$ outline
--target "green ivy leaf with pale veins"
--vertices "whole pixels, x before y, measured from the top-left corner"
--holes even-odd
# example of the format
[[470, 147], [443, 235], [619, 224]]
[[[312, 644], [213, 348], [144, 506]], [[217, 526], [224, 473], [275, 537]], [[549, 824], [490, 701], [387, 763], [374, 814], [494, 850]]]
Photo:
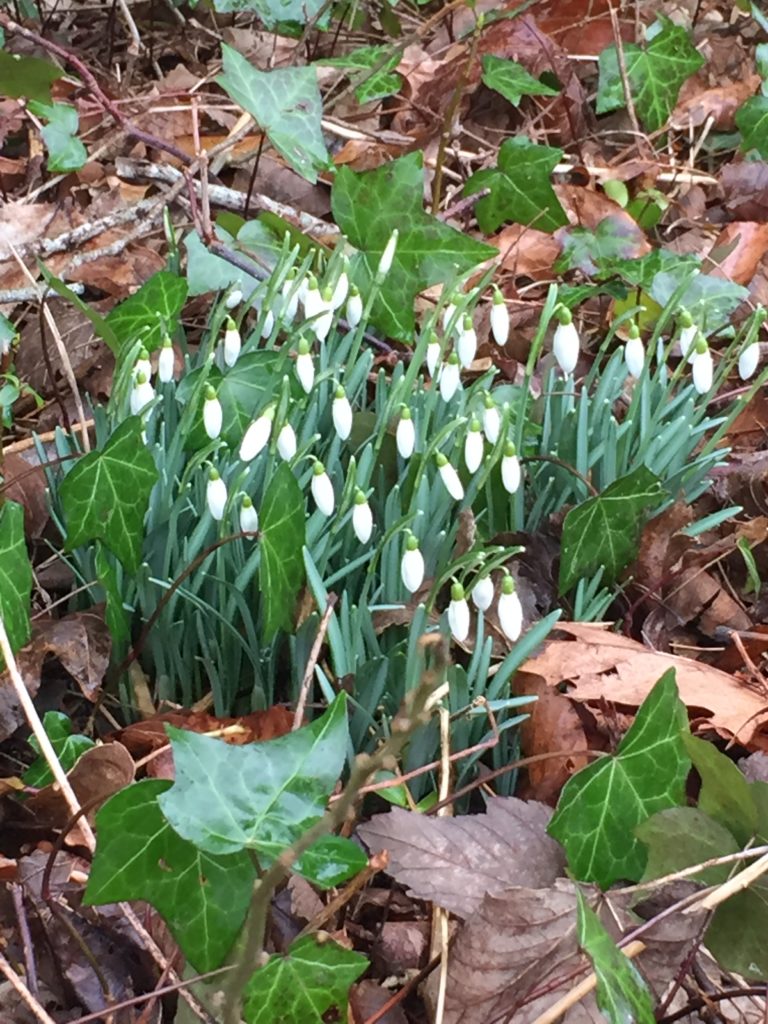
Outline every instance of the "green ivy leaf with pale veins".
[[478, 200], [475, 207], [477, 220], [481, 230], [487, 234], [494, 233], [503, 223], [510, 222], [528, 225], [542, 231], [552, 231], [568, 223], [568, 219], [552, 187], [550, 174], [563, 155], [562, 149], [534, 144], [521, 135], [504, 141], [499, 151], [496, 168], [487, 168], [470, 176], [462, 192], [466, 197], [488, 188], [491, 194]]
[[[11, 647], [14, 652], [26, 644], [30, 637], [30, 597], [33, 579], [24, 535], [24, 509], [19, 503], [6, 500], [0, 508], [0, 611]], [[0, 666], [5, 664], [0, 654]]]
[[142, 439], [142, 419], [137, 415], [125, 420], [111, 436], [103, 450], [93, 452], [80, 459], [61, 484], [60, 496], [67, 526], [66, 551], [98, 538], [117, 556], [127, 570], [132, 571], [139, 566], [144, 535], [144, 522], [152, 489], [159, 475], [153, 459]]
[[260, 532], [261, 556], [259, 584], [264, 609], [263, 613], [262, 632], [265, 643], [270, 641], [279, 628], [291, 633], [294, 627], [293, 614], [297, 596], [306, 576], [302, 551], [305, 541], [305, 498], [289, 466], [283, 463], [271, 479], [260, 507]]
[[742, 136], [742, 147], [746, 150], [754, 148], [763, 159], [768, 159], [768, 97], [761, 95], [750, 98], [740, 107], [735, 116], [735, 122]]
[[364, 297], [368, 295], [375, 276], [380, 258], [394, 229], [398, 228], [399, 236], [393, 264], [374, 303], [372, 321], [391, 337], [410, 341], [414, 330], [414, 297], [426, 287], [446, 281], [484, 261], [498, 256], [498, 250], [477, 241], [426, 213], [423, 207], [423, 160], [421, 152], [414, 152], [373, 170], [356, 173], [343, 166], [338, 169], [331, 195], [334, 220], [360, 254], [353, 264], [353, 276]]
[[642, 876], [647, 858], [646, 848], [635, 835], [636, 827], [661, 810], [683, 804], [685, 800], [685, 781], [691, 765], [682, 738], [689, 725], [686, 709], [678, 694], [674, 670], [670, 668], [653, 688], [639, 709], [632, 725], [619, 744], [615, 755], [600, 758], [571, 777], [562, 790], [556, 811], [548, 827], [549, 834], [560, 842], [566, 850], [570, 870], [578, 881], [595, 882], [604, 889], [619, 880], [638, 881]]
[[504, 96], [512, 105], [519, 105], [522, 96], [554, 96], [558, 94], [558, 90], [546, 84], [533, 76], [518, 62], [501, 58], [488, 54], [482, 58], [483, 73], [482, 78], [483, 84]]

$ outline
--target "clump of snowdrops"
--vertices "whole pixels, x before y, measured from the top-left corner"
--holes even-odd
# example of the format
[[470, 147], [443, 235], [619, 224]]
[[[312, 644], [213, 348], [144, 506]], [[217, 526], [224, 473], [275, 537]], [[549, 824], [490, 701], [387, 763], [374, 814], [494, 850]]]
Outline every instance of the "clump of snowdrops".
[[[476, 313], [489, 302], [492, 343], [507, 344], [510, 317], [499, 289], [467, 288], [457, 280], [422, 324], [410, 359], [379, 361], [367, 327], [376, 287], [386, 278], [397, 244], [396, 233], [383, 254], [372, 294], [362, 296], [350, 283], [346, 256], [338, 250], [318, 274], [286, 249], [268, 279], [249, 295], [233, 288], [212, 307], [206, 337], [194, 350], [178, 324], [170, 324], [153, 363], [140, 337], [122, 359], [109, 409], [96, 411], [99, 444], [129, 415], [141, 417], [145, 441], [161, 475], [150, 500], [140, 572], [128, 575], [117, 560], [86, 547], [71, 555], [76, 574], [99, 597], [98, 583], [108, 578], [134, 635], [151, 620], [139, 657], [155, 686], [155, 696], [190, 705], [211, 689], [218, 715], [295, 699], [330, 591], [339, 596], [327, 630], [328, 655], [315, 666], [312, 699], [331, 700], [341, 684], [351, 690], [353, 743], [358, 750], [375, 745], [406, 690], [416, 684], [421, 670], [420, 637], [440, 628], [471, 653], [449, 669], [454, 750], [489, 739], [488, 711], [500, 740], [491, 757], [503, 763], [523, 699], [509, 696], [511, 675], [555, 624], [558, 610], [527, 629], [511, 566], [519, 550], [494, 541], [506, 532], [533, 530], [552, 514], [589, 496], [586, 479], [599, 491], [641, 464], [661, 475], [668, 501], [702, 491], [709, 469], [723, 457], [715, 442], [726, 416], [709, 416], [705, 396], [721, 383], [735, 359], [744, 377], [756, 369], [757, 316], [733, 343], [715, 371], [705, 336], [684, 314], [663, 313], [646, 350], [631, 316], [616, 320], [584, 380], [573, 381], [582, 343], [570, 312], [551, 290], [521, 383], [497, 383], [494, 370], [468, 373], [477, 353]], [[291, 630], [264, 631], [265, 574], [260, 519], [262, 501], [281, 466], [288, 466], [305, 498], [293, 550], [301, 549], [306, 584], [288, 596]], [[601, 616], [613, 597], [598, 577], [578, 584], [570, 614], [584, 618]], [[406, 771], [434, 758], [439, 737], [429, 728], [409, 745]], [[61, 437], [59, 454], [68, 455], [76, 442]], [[121, 680], [123, 701], [133, 700], [127, 679]], [[555, 320], [552, 353], [544, 349]], [[473, 530], [460, 536], [469, 511]], [[469, 772], [476, 754], [460, 767]]]

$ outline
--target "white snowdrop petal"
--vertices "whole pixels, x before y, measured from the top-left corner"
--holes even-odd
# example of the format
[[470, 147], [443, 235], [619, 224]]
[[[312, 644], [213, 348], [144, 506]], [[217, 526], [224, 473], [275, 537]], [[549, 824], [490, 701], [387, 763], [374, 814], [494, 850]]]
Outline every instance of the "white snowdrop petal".
[[281, 429], [277, 438], [277, 449], [279, 454], [283, 460], [288, 461], [295, 456], [297, 449], [297, 440], [295, 432], [290, 424], [286, 423]]
[[494, 302], [491, 307], [490, 318], [490, 322], [491, 332], [495, 342], [500, 346], [506, 345], [509, 335], [510, 322], [508, 309], [504, 302], [498, 303]]
[[136, 383], [131, 391], [130, 398], [130, 407], [132, 415], [139, 415], [147, 405], [152, 402], [155, 396], [155, 392], [149, 380], [144, 380], [140, 383]]
[[460, 501], [464, 498], [464, 489], [457, 472], [450, 462], [446, 462], [439, 467], [439, 474], [444, 485], [449, 493], [455, 500]]
[[373, 526], [373, 518], [370, 506], [367, 501], [360, 503], [355, 503], [352, 514], [352, 521], [353, 529], [358, 540], [363, 544], [368, 543], [372, 534]]
[[470, 625], [470, 611], [466, 599], [459, 600], [451, 600], [447, 613], [448, 621], [451, 632], [456, 641], [461, 643], [466, 639], [469, 633]]
[[553, 353], [564, 375], [568, 376], [572, 374], [577, 364], [580, 347], [580, 339], [575, 325], [571, 322], [567, 324], [558, 324], [554, 334], [553, 345]]
[[207, 484], [206, 499], [208, 508], [213, 518], [218, 521], [222, 520], [224, 515], [227, 499], [227, 489], [223, 480], [219, 476], [215, 479], [209, 479]]
[[625, 362], [627, 369], [631, 376], [637, 379], [641, 376], [643, 370], [645, 359], [645, 351], [643, 343], [640, 337], [629, 338], [625, 345], [624, 350]]
[[484, 432], [490, 444], [495, 445], [499, 437], [501, 424], [501, 417], [498, 409], [494, 406], [490, 407], [486, 407], [483, 411], [483, 426]]
[[336, 283], [332, 294], [331, 303], [333, 311], [339, 308], [343, 305], [347, 298], [349, 291], [349, 280], [346, 272], [342, 271]]
[[522, 629], [522, 621], [523, 617], [522, 608], [517, 591], [510, 593], [501, 593], [498, 602], [498, 615], [499, 623], [506, 637], [513, 642], [519, 639]]
[[398, 452], [403, 459], [409, 459], [415, 450], [415, 427], [412, 419], [401, 417], [396, 428], [396, 441]]
[[745, 381], [751, 378], [754, 374], [758, 366], [760, 354], [760, 347], [759, 343], [755, 341], [750, 344], [741, 352], [738, 363], [738, 370], [740, 379]]
[[164, 345], [161, 349], [158, 358], [158, 378], [161, 383], [168, 383], [173, 380], [175, 365], [175, 357], [173, 347]]
[[346, 396], [335, 398], [332, 403], [332, 415], [335, 431], [341, 440], [346, 440], [350, 435], [352, 427], [353, 417], [353, 412], [350, 403]]
[[265, 316], [261, 331], [261, 337], [264, 339], [269, 338], [274, 327], [275, 318], [272, 310], [270, 308]]
[[472, 589], [472, 598], [473, 602], [478, 609], [486, 612], [493, 602], [494, 594], [494, 588], [493, 581], [490, 575], [480, 580]]
[[244, 462], [251, 462], [268, 444], [272, 428], [272, 418], [267, 416], [260, 416], [250, 424], [246, 431], [240, 446], [239, 453], [240, 460]]
[[685, 357], [688, 355], [690, 350], [698, 335], [698, 328], [694, 325], [682, 327], [680, 332], [679, 343], [682, 356]]
[[423, 581], [425, 572], [424, 560], [420, 550], [417, 548], [404, 551], [401, 563], [401, 578], [406, 589], [411, 593], [415, 593], [420, 587]]
[[258, 530], [258, 512], [252, 504], [243, 504], [240, 511], [239, 522], [241, 532], [246, 533], [256, 533]]
[[466, 467], [471, 474], [475, 473], [482, 463], [484, 451], [484, 444], [482, 432], [478, 430], [470, 430], [466, 435], [464, 447], [464, 459]]
[[440, 375], [439, 382], [440, 393], [443, 401], [448, 402], [453, 398], [460, 386], [460, 368], [458, 363], [448, 362], [443, 365]]
[[230, 311], [241, 303], [244, 295], [240, 289], [234, 288], [225, 299], [225, 308]]
[[441, 346], [439, 341], [432, 341], [427, 345], [426, 356], [426, 363], [428, 371], [431, 377], [434, 379], [441, 354]]
[[461, 367], [468, 368], [474, 360], [477, 349], [477, 337], [474, 328], [469, 328], [461, 330], [456, 343], [456, 350]]
[[296, 362], [296, 372], [299, 380], [305, 393], [309, 394], [313, 388], [315, 373], [314, 363], [312, 357], [309, 353], [303, 353], [298, 355]]
[[449, 302], [444, 308], [442, 315], [442, 326], [444, 331], [447, 331], [456, 313], [457, 307], [453, 302]]
[[241, 337], [237, 328], [230, 328], [225, 331], [223, 346], [223, 353], [225, 365], [230, 368], [235, 365], [239, 356], [241, 349]]
[[208, 437], [212, 440], [218, 438], [221, 432], [223, 421], [223, 414], [221, 404], [217, 398], [208, 398], [204, 400], [203, 413], [203, 420], [205, 429]]
[[346, 310], [346, 320], [351, 328], [356, 328], [362, 319], [363, 309], [362, 297], [357, 293], [351, 293], [347, 301]]
[[151, 380], [152, 372], [151, 363], [149, 359], [140, 357], [135, 363], [133, 372], [134, 380], [138, 378], [142, 374], [147, 381]]
[[377, 271], [377, 276], [382, 277], [386, 276], [391, 269], [398, 241], [398, 230], [394, 229], [388, 240], [380, 259]]
[[713, 362], [711, 352], [708, 350], [704, 352], [696, 354], [692, 362], [692, 375], [694, 387], [698, 394], [705, 394], [711, 389], [713, 378]]
[[519, 459], [516, 455], [503, 455], [501, 462], [501, 470], [502, 482], [505, 489], [509, 494], [515, 494], [519, 488], [521, 480], [521, 469]]
[[307, 319], [315, 317], [324, 310], [324, 303], [319, 289], [316, 285], [315, 287], [307, 287], [303, 301], [305, 317]]
[[311, 482], [311, 490], [313, 498], [318, 509], [324, 516], [328, 517], [332, 515], [335, 507], [335, 497], [332, 484], [327, 474], [323, 472], [318, 474], [314, 473]]

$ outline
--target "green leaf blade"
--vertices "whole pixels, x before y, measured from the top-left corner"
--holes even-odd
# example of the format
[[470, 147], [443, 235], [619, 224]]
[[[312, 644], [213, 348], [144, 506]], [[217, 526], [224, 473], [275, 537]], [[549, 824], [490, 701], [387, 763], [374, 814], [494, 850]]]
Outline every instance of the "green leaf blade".
[[[88, 736], [73, 734], [73, 725], [68, 716], [60, 712], [47, 711], [43, 719], [43, 726], [64, 772], [69, 772], [81, 755], [96, 744]], [[24, 773], [23, 778], [26, 785], [34, 787], [43, 787], [54, 781], [53, 774], [44, 756], [39, 756]], [[40, 755], [40, 748], [37, 740], [33, 735], [28, 741], [31, 747]]]
[[293, 613], [298, 593], [305, 579], [305, 570], [302, 552], [306, 531], [304, 496], [289, 466], [283, 463], [278, 469], [267, 488], [261, 507], [260, 539], [262, 558], [259, 573], [259, 586], [264, 604], [262, 629], [265, 642], [269, 641], [280, 628], [293, 632]]
[[482, 57], [482, 81], [489, 88], [499, 93], [513, 105], [519, 105], [522, 96], [558, 96], [558, 90], [549, 86], [533, 76], [518, 62], [501, 58], [489, 54]]
[[[30, 637], [30, 600], [33, 578], [25, 540], [24, 527], [24, 509], [19, 503], [6, 500], [0, 508], [0, 610], [11, 648], [15, 652], [26, 644]], [[0, 665], [4, 665], [4, 660], [0, 654]]]

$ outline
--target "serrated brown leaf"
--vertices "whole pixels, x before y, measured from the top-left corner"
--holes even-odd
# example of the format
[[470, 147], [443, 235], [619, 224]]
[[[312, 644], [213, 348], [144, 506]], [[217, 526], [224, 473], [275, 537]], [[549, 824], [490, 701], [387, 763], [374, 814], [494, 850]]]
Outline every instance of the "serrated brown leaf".
[[564, 859], [561, 847], [545, 833], [552, 812], [550, 807], [534, 801], [526, 802], [509, 796], [489, 800], [487, 813], [453, 818], [434, 818], [396, 808], [389, 813], [378, 815], [358, 828], [358, 834], [375, 853], [386, 848], [390, 857], [388, 873], [408, 888], [412, 895], [432, 902], [463, 918], [471, 914], [487, 894], [504, 890], [514, 883], [536, 888], [549, 887], [563, 870]]

